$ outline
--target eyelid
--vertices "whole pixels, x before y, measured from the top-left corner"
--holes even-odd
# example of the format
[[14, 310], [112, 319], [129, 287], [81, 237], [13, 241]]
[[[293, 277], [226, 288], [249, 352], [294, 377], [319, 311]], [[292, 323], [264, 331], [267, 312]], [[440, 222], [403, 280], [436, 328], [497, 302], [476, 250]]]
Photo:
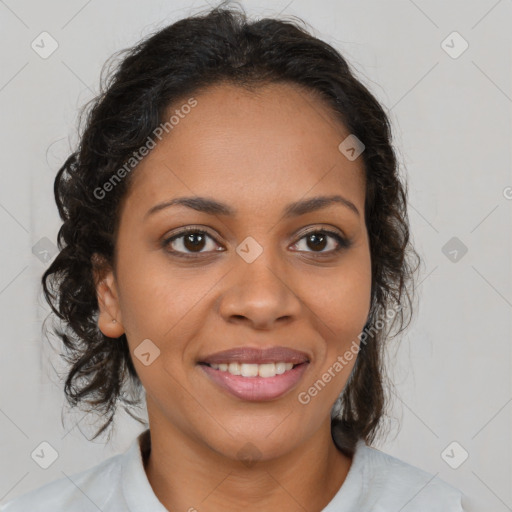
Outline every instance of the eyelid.
[[350, 239], [338, 228], [332, 227], [334, 226], [314, 224], [306, 227], [297, 234], [298, 238], [300, 239], [305, 236], [311, 233], [322, 232], [333, 235], [337, 235], [346, 240]]
[[198, 225], [187, 226], [182, 228], [178, 228], [169, 234], [164, 236], [163, 241], [164, 244], [179, 238], [189, 233], [189, 232], [196, 233], [203, 233], [207, 235], [211, 238], [217, 243], [216, 237], [212, 234], [210, 232], [206, 227]]

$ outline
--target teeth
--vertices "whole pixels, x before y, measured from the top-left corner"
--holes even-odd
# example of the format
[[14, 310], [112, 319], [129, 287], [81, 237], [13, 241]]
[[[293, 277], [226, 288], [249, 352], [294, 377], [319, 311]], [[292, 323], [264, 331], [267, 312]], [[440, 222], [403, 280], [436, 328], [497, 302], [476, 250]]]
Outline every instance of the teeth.
[[233, 363], [209, 364], [213, 368], [222, 371], [226, 371], [234, 375], [240, 375], [244, 377], [254, 377], [258, 376], [263, 377], [274, 377], [275, 375], [279, 375], [293, 368], [293, 363], [287, 363], [283, 362], [259, 364], [250, 364], [234, 362]]

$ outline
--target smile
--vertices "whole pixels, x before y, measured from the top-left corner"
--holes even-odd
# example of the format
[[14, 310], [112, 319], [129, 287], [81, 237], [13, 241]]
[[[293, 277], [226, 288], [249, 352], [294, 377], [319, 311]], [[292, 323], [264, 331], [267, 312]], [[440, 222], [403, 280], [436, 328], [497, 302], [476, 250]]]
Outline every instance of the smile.
[[290, 391], [297, 385], [310, 363], [306, 362], [300, 364], [286, 363], [272, 363], [256, 364], [231, 362], [233, 363], [208, 364], [200, 362], [199, 366], [209, 379], [213, 383], [231, 395], [244, 400], [255, 401], [264, 401], [278, 398]]

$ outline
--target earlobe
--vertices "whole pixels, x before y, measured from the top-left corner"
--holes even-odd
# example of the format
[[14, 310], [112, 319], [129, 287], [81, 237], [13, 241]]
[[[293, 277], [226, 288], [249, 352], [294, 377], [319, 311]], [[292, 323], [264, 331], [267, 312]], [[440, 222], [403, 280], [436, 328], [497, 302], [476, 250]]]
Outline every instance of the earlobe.
[[96, 289], [99, 309], [98, 326], [102, 333], [106, 336], [113, 338], [120, 337], [124, 332], [115, 279], [112, 271], [107, 271], [98, 281], [96, 272], [95, 275]]

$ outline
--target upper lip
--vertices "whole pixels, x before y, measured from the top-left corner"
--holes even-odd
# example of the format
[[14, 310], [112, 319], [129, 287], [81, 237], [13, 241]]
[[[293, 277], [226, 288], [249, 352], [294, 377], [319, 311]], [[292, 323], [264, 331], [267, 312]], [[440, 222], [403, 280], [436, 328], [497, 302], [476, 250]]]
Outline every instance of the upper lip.
[[235, 362], [250, 364], [261, 364], [275, 362], [287, 362], [295, 364], [300, 364], [309, 361], [308, 355], [303, 352], [285, 347], [281, 346], [266, 348], [238, 347], [218, 352], [210, 355], [199, 362], [210, 364], [215, 364]]

